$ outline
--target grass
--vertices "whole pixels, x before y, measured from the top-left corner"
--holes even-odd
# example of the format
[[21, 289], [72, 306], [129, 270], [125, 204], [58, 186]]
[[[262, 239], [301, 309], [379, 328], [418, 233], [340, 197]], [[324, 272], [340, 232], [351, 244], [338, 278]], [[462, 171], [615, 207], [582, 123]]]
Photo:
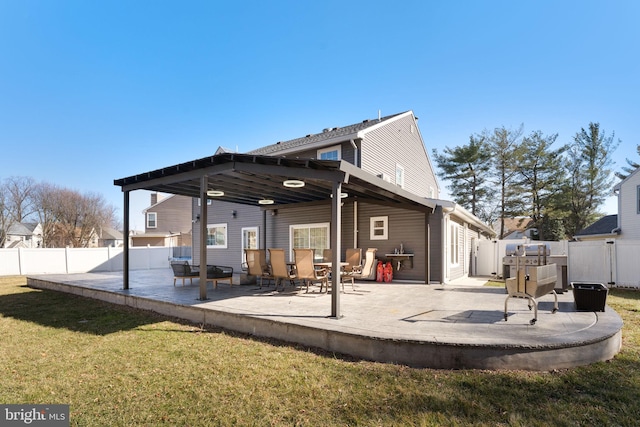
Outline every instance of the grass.
[[61, 293], [27, 288], [25, 277], [0, 277], [0, 376], [0, 403], [70, 404], [71, 425], [84, 426], [247, 426], [468, 426], [580, 426], [636, 426], [640, 415], [640, 291], [611, 290], [608, 302], [624, 319], [623, 349], [614, 360], [573, 369], [549, 372], [499, 371], [456, 371], [421, 369], [349, 359], [324, 352], [213, 329], [205, 329], [154, 314]]

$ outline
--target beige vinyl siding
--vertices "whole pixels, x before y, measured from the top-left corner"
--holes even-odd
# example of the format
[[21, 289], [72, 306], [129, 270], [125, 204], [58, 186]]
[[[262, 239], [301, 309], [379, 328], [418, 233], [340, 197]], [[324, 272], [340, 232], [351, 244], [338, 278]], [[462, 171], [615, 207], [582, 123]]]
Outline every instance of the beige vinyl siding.
[[[191, 229], [191, 223], [192, 215], [191, 211], [192, 203], [192, 198], [184, 196], [174, 195], [161, 200], [155, 205], [147, 209], [145, 213], [154, 212], [157, 214], [156, 220], [157, 226], [154, 228], [146, 228], [145, 232], [154, 234], [165, 233], [188, 233]], [[146, 226], [146, 218], [145, 220], [145, 228]]]
[[[394, 249], [399, 249], [402, 244], [406, 253], [413, 253], [413, 268], [394, 271], [394, 278], [401, 280], [425, 280], [425, 259], [427, 250], [425, 246], [425, 224], [427, 220], [425, 213], [417, 211], [400, 209], [372, 204], [358, 203], [359, 221], [358, 231], [359, 239], [359, 245], [364, 251], [370, 247], [378, 248], [377, 259], [385, 260], [385, 254], [394, 253]], [[370, 240], [370, 217], [388, 216], [388, 240]]]
[[[391, 178], [391, 182], [395, 184], [396, 164], [401, 165], [404, 169], [404, 189], [422, 197], [438, 197], [437, 187], [437, 180], [421, 137], [412, 115], [408, 115], [397, 120], [392, 121], [381, 127], [367, 132], [361, 146], [361, 168], [374, 175], [385, 174]], [[433, 196], [430, 192], [431, 188], [434, 192]]]

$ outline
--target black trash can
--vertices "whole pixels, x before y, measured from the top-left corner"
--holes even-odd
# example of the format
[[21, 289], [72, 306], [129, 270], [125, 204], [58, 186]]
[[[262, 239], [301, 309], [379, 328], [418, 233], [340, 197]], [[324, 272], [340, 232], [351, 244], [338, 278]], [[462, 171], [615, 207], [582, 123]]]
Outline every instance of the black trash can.
[[604, 284], [600, 283], [572, 282], [571, 285], [572, 285], [575, 304], [578, 311], [585, 311], [604, 312], [605, 308], [608, 289]]

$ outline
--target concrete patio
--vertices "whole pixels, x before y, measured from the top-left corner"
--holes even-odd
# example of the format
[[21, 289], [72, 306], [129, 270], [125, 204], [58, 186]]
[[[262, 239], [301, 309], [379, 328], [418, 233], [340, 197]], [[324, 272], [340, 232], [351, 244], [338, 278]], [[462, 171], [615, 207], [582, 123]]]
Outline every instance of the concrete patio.
[[537, 324], [529, 325], [534, 313], [528, 309], [527, 299], [513, 298], [509, 300], [508, 322], [504, 320], [504, 306], [507, 295], [504, 288], [482, 286], [487, 279], [465, 279], [452, 284], [434, 285], [395, 282], [391, 283], [359, 282], [352, 291], [350, 282], [345, 284], [345, 292], [340, 295], [341, 319], [331, 318], [331, 294], [319, 293], [317, 287], [308, 293], [302, 289], [287, 285], [284, 291], [275, 291], [273, 285], [260, 288], [256, 285], [230, 285], [220, 282], [216, 290], [208, 284], [206, 301], [199, 300], [199, 283], [197, 278], [192, 284], [173, 286], [173, 272], [168, 269], [134, 270], [130, 272], [130, 290], [123, 290], [122, 272], [29, 276], [28, 283], [30, 287], [66, 292], [156, 312], [201, 324], [206, 324], [258, 336], [272, 338], [379, 362], [403, 364], [414, 367], [452, 369], [506, 369], [547, 370], [568, 368], [613, 358], [620, 348], [622, 340], [622, 319], [608, 306], [605, 312], [576, 312], [572, 292], [559, 293], [559, 311], [552, 315], [553, 295], [540, 298]]

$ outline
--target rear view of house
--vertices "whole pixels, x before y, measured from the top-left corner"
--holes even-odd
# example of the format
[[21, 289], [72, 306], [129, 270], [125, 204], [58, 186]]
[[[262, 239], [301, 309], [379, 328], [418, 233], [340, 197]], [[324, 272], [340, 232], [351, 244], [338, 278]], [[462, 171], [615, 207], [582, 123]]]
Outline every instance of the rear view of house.
[[[473, 255], [476, 240], [494, 234], [489, 227], [455, 203], [439, 200], [439, 186], [414, 114], [408, 112], [362, 121], [347, 126], [331, 127], [291, 140], [268, 145], [245, 154], [225, 153], [115, 181], [126, 191], [143, 189], [192, 196], [193, 248], [205, 243], [202, 251], [194, 250], [194, 263], [199, 264], [202, 252], [209, 263], [241, 268], [245, 248], [284, 248], [291, 260], [295, 248], [311, 248], [319, 258], [325, 249], [334, 249], [332, 242], [339, 242], [340, 257], [344, 260], [346, 247], [377, 248], [377, 259], [393, 263], [395, 277], [404, 280], [444, 282], [473, 273]], [[206, 210], [200, 203], [201, 194], [207, 194]], [[334, 193], [341, 202], [336, 206]], [[337, 208], [340, 217], [334, 217]]]

